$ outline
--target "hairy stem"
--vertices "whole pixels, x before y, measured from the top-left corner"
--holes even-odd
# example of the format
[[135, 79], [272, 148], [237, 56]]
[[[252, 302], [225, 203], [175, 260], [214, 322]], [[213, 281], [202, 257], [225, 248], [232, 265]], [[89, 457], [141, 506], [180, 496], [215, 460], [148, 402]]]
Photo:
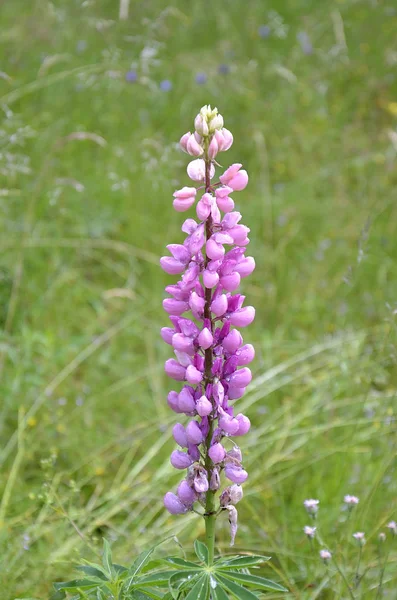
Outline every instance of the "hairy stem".
[[[206, 495], [205, 515], [206, 537], [206, 543], [209, 553], [209, 564], [213, 564], [215, 543], [215, 523], [216, 519], [215, 508], [215, 492], [209, 489]], [[207, 453], [210, 447], [214, 429], [214, 418], [209, 414], [209, 431], [206, 439], [205, 462], [205, 468], [210, 479], [213, 466], [211, 459]], [[213, 351], [212, 346], [205, 351], [205, 387], [212, 381]], [[214, 326], [211, 317], [211, 312], [210, 308], [212, 296], [211, 289], [205, 287], [205, 297], [204, 318], [210, 320], [211, 326], [211, 333], [213, 333]], [[207, 193], [210, 189], [210, 172], [211, 162], [206, 155], [205, 162], [205, 190]], [[206, 239], [210, 238], [212, 234], [212, 218], [210, 214], [206, 222]], [[205, 264], [208, 264], [208, 257], [205, 257]]]

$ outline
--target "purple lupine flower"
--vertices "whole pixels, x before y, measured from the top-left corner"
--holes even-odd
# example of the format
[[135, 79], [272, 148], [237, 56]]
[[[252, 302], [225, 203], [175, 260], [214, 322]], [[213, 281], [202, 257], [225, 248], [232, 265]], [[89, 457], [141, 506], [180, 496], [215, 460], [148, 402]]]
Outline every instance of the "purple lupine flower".
[[160, 83], [160, 87], [161, 91], [168, 92], [172, 90], [173, 85], [171, 81], [166, 79], [167, 80], [162, 80]]
[[[255, 318], [255, 308], [244, 305], [245, 297], [237, 293], [241, 279], [250, 275], [255, 267], [255, 259], [246, 255], [249, 228], [241, 223], [241, 214], [235, 210], [231, 193], [245, 189], [249, 177], [240, 163], [233, 164], [219, 177], [219, 181], [214, 180], [217, 153], [229, 150], [233, 142], [233, 134], [224, 127], [223, 119], [216, 109], [204, 106], [194, 120], [194, 133], [188, 132], [179, 139], [182, 150], [193, 157], [187, 168], [188, 175], [193, 182], [198, 182], [198, 187], [186, 186], [174, 192], [173, 206], [177, 212], [189, 211], [196, 203], [195, 211], [197, 219], [187, 218], [181, 227], [186, 236], [182, 244], [168, 244], [169, 255], [161, 258], [160, 265], [167, 274], [180, 276], [179, 282], [166, 286], [167, 298], [162, 302], [172, 325], [161, 330], [162, 339], [174, 350], [174, 356], [165, 362], [165, 373], [176, 381], [185, 382], [180, 391], [171, 391], [168, 395], [168, 404], [175, 413], [184, 413], [191, 418], [187, 424], [177, 423], [173, 429], [173, 437], [181, 449], [172, 451], [171, 462], [176, 469], [187, 469], [186, 479], [179, 484], [177, 495], [170, 492], [164, 498], [165, 507], [173, 514], [180, 514], [192, 509], [195, 502], [200, 502], [206, 509], [205, 517], [215, 514], [213, 500], [214, 494], [220, 489], [219, 506], [229, 512], [232, 542], [237, 530], [237, 512], [234, 506], [243, 496], [241, 485], [248, 477], [247, 471], [243, 468], [241, 450], [230, 440], [230, 436], [241, 436], [248, 432], [250, 424], [249, 418], [235, 410], [234, 401], [243, 395], [252, 378], [251, 370], [246, 366], [256, 357], [252, 344], [244, 344], [242, 336], [236, 327], [247, 327]], [[222, 474], [232, 483], [221, 492]]]

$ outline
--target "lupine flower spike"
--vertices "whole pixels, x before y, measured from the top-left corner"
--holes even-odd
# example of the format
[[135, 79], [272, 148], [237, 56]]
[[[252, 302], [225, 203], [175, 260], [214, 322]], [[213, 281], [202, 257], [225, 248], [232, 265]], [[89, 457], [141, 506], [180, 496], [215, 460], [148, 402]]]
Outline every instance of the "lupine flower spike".
[[[188, 217], [181, 226], [186, 238], [182, 244], [167, 245], [170, 255], [162, 258], [160, 264], [166, 273], [181, 276], [179, 281], [165, 288], [169, 296], [162, 302], [172, 324], [162, 329], [161, 334], [164, 341], [172, 347], [175, 356], [165, 361], [166, 374], [182, 384], [182, 389], [168, 393], [168, 404], [172, 410], [189, 418], [188, 423], [177, 423], [172, 431], [179, 448], [171, 454], [171, 463], [176, 469], [187, 470], [186, 476], [180, 483], [176, 493], [169, 491], [164, 498], [165, 506], [171, 514], [181, 514], [192, 510], [195, 503], [200, 503], [205, 509], [207, 532], [219, 511], [226, 510], [229, 515], [232, 544], [237, 530], [237, 512], [235, 505], [242, 497], [242, 485], [249, 475], [243, 467], [241, 450], [229, 440], [231, 436], [243, 436], [250, 428], [249, 418], [236, 410], [236, 400], [242, 397], [252, 377], [248, 364], [255, 358], [254, 346], [244, 343], [239, 328], [248, 326], [254, 320], [255, 308], [243, 305], [246, 297], [237, 292], [241, 279], [250, 275], [255, 267], [254, 258], [246, 256], [249, 228], [242, 224], [240, 212], [234, 210], [234, 202], [230, 194], [245, 189], [249, 176], [240, 163], [233, 164], [214, 182], [217, 153], [227, 151], [233, 143], [233, 135], [224, 126], [223, 118], [216, 109], [204, 105], [194, 120], [194, 132], [185, 133], [180, 140], [181, 148], [195, 158], [187, 166], [187, 175], [197, 186], [186, 186], [174, 192], [173, 206], [177, 212], [185, 212], [194, 207], [198, 220]], [[223, 475], [232, 483], [220, 492], [218, 508], [214, 497], [220, 490]]]

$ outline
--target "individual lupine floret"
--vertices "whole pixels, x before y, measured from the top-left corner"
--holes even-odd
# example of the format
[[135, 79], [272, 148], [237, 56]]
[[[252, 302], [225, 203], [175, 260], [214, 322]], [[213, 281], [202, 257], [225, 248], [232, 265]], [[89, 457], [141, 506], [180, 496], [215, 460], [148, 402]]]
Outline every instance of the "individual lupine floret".
[[[243, 190], [248, 182], [248, 176], [240, 163], [235, 163], [225, 171], [218, 182], [212, 183], [215, 173], [215, 158], [219, 152], [228, 150], [233, 142], [233, 136], [223, 125], [223, 119], [216, 109], [204, 105], [195, 119], [195, 131], [186, 133], [180, 140], [181, 149], [196, 158], [188, 164], [187, 172], [191, 180], [204, 183], [204, 193], [197, 198], [198, 188], [186, 186], [174, 193], [173, 206], [180, 213], [192, 207], [197, 199], [196, 211], [199, 222], [189, 217], [181, 227], [186, 236], [183, 244], [171, 244], [167, 246], [171, 256], [161, 258], [160, 264], [167, 274], [180, 275], [180, 281], [165, 288], [169, 296], [162, 302], [173, 326], [161, 329], [162, 339], [173, 348], [175, 357], [166, 360], [165, 371], [171, 378], [185, 383], [180, 392], [170, 391], [167, 400], [170, 408], [177, 413], [183, 413], [192, 418], [187, 425], [177, 423], [173, 429], [173, 437], [182, 450], [173, 450], [170, 461], [176, 469], [187, 469], [186, 479], [179, 484], [177, 494], [167, 493], [164, 499], [165, 507], [173, 514], [180, 514], [192, 509], [195, 502], [201, 502], [206, 508], [205, 516], [209, 518], [215, 513], [211, 503], [213, 495], [220, 487], [222, 472], [232, 483], [220, 495], [220, 507], [228, 510], [233, 542], [237, 527], [237, 512], [234, 506], [242, 497], [241, 485], [249, 475], [243, 467], [241, 451], [236, 445], [227, 451], [229, 436], [241, 436], [248, 432], [250, 424], [249, 418], [240, 413], [236, 414], [231, 402], [241, 397], [253, 377], [247, 365], [254, 359], [255, 351], [251, 344], [244, 344], [241, 333], [233, 327], [245, 327], [253, 321], [256, 310], [251, 306], [243, 306], [245, 297], [236, 292], [242, 278], [249, 276], [255, 268], [254, 258], [245, 255], [248, 238], [249, 228], [242, 224], [240, 212], [234, 210], [233, 192]], [[189, 312], [193, 315], [193, 320], [182, 315]]]

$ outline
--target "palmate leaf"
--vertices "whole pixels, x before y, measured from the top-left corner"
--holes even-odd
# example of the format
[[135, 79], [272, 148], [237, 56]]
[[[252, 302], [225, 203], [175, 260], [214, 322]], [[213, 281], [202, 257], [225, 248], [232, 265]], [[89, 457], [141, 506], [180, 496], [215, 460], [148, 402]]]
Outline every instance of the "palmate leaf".
[[183, 571], [174, 573], [169, 580], [169, 591], [173, 598], [178, 598], [181, 591], [191, 588], [202, 574], [202, 571], [196, 571], [198, 570], [190, 571], [185, 570]]
[[203, 543], [198, 540], [195, 540], [194, 545], [195, 552], [200, 561], [204, 562], [207, 566], [209, 563], [209, 552], [207, 546]]
[[201, 576], [190, 591], [186, 597], [186, 600], [208, 600], [209, 594], [209, 578], [206, 574]]
[[175, 574], [175, 571], [169, 570], [165, 571], [159, 571], [142, 575], [136, 582], [136, 585], [140, 587], [155, 585], [160, 586], [167, 584], [171, 576]]
[[54, 583], [54, 587], [57, 591], [59, 590], [72, 591], [78, 589], [91, 589], [97, 587], [98, 585], [102, 585], [103, 581], [97, 581], [85, 579], [76, 579], [78, 580], [73, 580], [66, 582], [60, 582]]
[[182, 559], [178, 557], [166, 557], [165, 562], [178, 566], [179, 568], [191, 570], [196, 570], [203, 569], [203, 567], [202, 566], [196, 563]]
[[229, 571], [223, 574], [223, 577], [242, 583], [249, 586], [252, 586], [258, 589], [266, 589], [275, 591], [286, 592], [289, 590], [279, 584], [270, 580], [259, 576], [241, 573], [237, 571]]
[[258, 598], [255, 594], [236, 583], [230, 579], [225, 577], [218, 574], [216, 577], [217, 581], [221, 584], [223, 588], [228, 590], [233, 596], [239, 600], [258, 600]]
[[80, 565], [75, 567], [77, 571], [78, 570], [82, 572], [86, 575], [100, 579], [103, 581], [107, 581], [108, 577], [104, 574], [104, 572], [95, 566], [87, 564], [88, 565]]
[[248, 555], [244, 556], [243, 555], [239, 556], [224, 557], [218, 560], [215, 563], [216, 568], [223, 570], [243, 568], [253, 566], [266, 561], [270, 560], [271, 557], [262, 556], [258, 555]]
[[211, 587], [211, 598], [213, 598], [213, 600], [229, 600], [229, 597], [223, 588], [220, 584], [216, 582], [217, 583], [216, 587]]

